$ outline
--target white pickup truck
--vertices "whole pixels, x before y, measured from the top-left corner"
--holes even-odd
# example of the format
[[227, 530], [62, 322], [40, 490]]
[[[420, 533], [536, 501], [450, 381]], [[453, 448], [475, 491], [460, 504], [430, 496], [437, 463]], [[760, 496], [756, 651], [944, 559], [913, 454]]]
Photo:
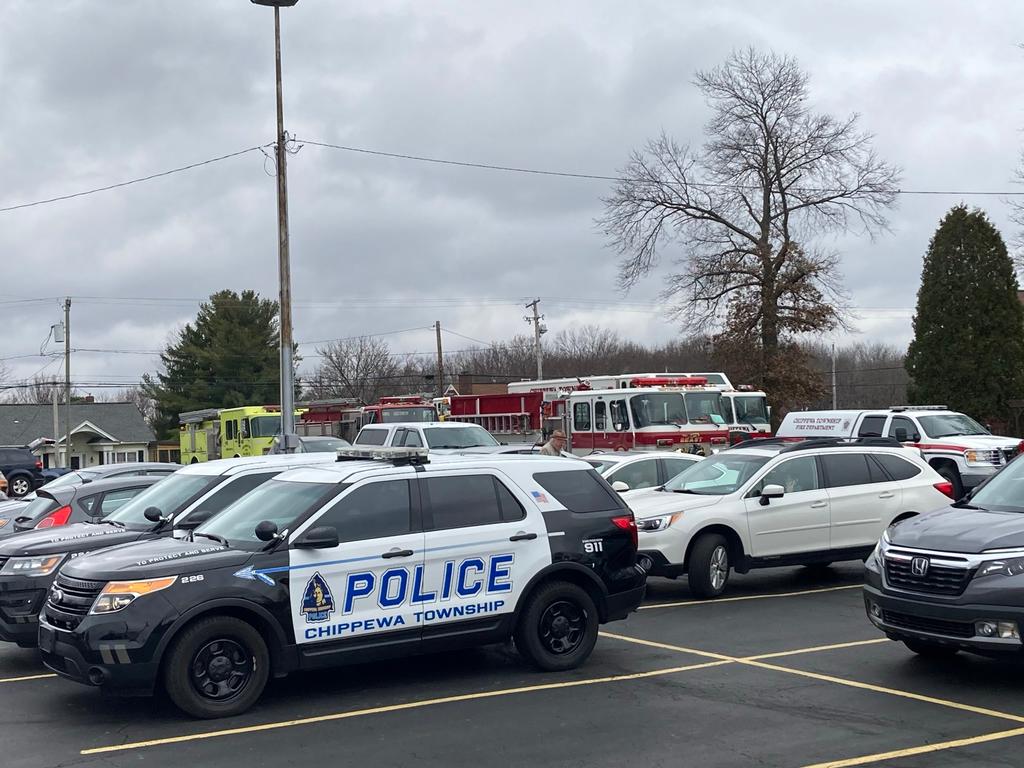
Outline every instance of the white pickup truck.
[[782, 438], [831, 437], [891, 437], [906, 445], [917, 448], [928, 463], [941, 475], [953, 484], [957, 498], [981, 483], [1016, 456], [1024, 443], [1016, 438], [996, 436], [965, 414], [949, 410], [946, 406], [895, 406], [887, 409], [790, 412], [785, 416], [775, 435]]

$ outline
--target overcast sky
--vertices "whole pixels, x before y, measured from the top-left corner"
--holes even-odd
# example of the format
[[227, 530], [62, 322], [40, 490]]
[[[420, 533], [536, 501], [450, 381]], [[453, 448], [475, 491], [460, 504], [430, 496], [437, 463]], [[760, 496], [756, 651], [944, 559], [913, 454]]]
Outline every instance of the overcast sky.
[[[300, 139], [465, 161], [595, 174], [614, 174], [634, 148], [663, 129], [682, 141], [699, 143], [709, 111], [691, 82], [695, 70], [714, 67], [736, 48], [752, 45], [794, 55], [811, 75], [812, 106], [837, 115], [859, 112], [882, 157], [904, 168], [903, 188], [919, 190], [1009, 190], [1023, 138], [1024, 5], [1016, 2], [776, 2], [469, 2], [302, 0], [283, 12], [286, 127]], [[638, 341], [664, 341], [682, 332], [664, 318], [656, 300], [664, 269], [624, 296], [615, 291], [615, 259], [594, 224], [608, 183], [441, 166], [304, 146], [289, 161], [295, 337], [302, 342], [428, 326], [435, 320], [461, 335], [489, 341], [528, 331], [521, 302], [540, 295], [551, 333], [582, 323], [603, 323]], [[274, 136], [273, 12], [241, 0], [5, 0], [0, 25], [0, 208], [123, 181], [271, 142]], [[195, 312], [197, 300], [225, 287], [277, 296], [276, 187], [263, 154], [254, 152], [187, 172], [74, 200], [0, 213], [1, 302], [72, 295], [73, 348], [132, 351], [159, 349]], [[904, 196], [892, 216], [891, 235], [840, 240], [845, 284], [860, 312], [854, 339], [906, 344], [924, 250], [943, 212], [960, 201], [983, 207], [1010, 240], [1015, 235], [1005, 199], [965, 196]], [[59, 299], [0, 305], [0, 352], [12, 381], [61, 371], [58, 359], [34, 356], [60, 314]], [[74, 380], [133, 383], [159, 361], [150, 355], [80, 352], [72, 362]], [[434, 334], [424, 330], [387, 336], [395, 352], [431, 352]], [[473, 342], [447, 334], [446, 349], [465, 349]], [[315, 364], [314, 345], [302, 345], [306, 369]]]

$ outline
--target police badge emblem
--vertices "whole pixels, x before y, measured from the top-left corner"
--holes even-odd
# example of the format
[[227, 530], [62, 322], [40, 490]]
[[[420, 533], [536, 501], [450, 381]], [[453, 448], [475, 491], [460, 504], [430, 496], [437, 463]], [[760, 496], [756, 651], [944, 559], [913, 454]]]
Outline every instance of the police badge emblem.
[[315, 572], [308, 581], [303, 596], [301, 610], [309, 624], [327, 620], [335, 609], [335, 605], [330, 588], [326, 581], [319, 573]]

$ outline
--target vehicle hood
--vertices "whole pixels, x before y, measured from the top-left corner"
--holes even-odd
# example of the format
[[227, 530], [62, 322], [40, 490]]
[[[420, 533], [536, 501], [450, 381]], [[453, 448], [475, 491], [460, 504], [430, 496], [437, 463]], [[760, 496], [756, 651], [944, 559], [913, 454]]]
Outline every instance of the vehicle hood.
[[251, 552], [229, 548], [208, 539], [198, 538], [194, 541], [163, 537], [101, 550], [71, 561], [63, 567], [61, 572], [71, 577], [89, 580], [122, 580], [151, 578], [242, 565], [253, 556]]
[[0, 557], [17, 557], [37, 555], [86, 552], [127, 542], [133, 542], [148, 534], [144, 532], [127, 530], [110, 524], [91, 524], [80, 523], [52, 528], [28, 530], [0, 539]]
[[627, 492], [622, 495], [623, 499], [632, 510], [637, 519], [644, 519], [678, 512], [710, 507], [720, 503], [724, 496], [718, 496], [686, 494], [676, 493], [669, 491], [657, 491], [653, 489], [645, 489], [632, 492]]
[[938, 438], [923, 438], [919, 445], [923, 447], [934, 445], [951, 446], [977, 450], [1009, 450], [1016, 449], [1022, 442], [1018, 439], [992, 435], [965, 435], [963, 436], [953, 436]]
[[974, 554], [993, 549], [1024, 547], [1024, 513], [998, 512], [949, 506], [939, 510], [908, 519], [889, 529], [889, 540], [894, 545], [914, 548]]

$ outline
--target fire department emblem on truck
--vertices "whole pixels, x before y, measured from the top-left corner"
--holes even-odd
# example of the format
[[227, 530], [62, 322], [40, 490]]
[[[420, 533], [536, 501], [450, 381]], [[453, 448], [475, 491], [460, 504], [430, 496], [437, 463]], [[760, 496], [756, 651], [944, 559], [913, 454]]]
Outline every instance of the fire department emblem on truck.
[[326, 581], [317, 571], [308, 580], [303, 596], [301, 610], [309, 624], [328, 620], [331, 614], [336, 609], [332, 593]]

